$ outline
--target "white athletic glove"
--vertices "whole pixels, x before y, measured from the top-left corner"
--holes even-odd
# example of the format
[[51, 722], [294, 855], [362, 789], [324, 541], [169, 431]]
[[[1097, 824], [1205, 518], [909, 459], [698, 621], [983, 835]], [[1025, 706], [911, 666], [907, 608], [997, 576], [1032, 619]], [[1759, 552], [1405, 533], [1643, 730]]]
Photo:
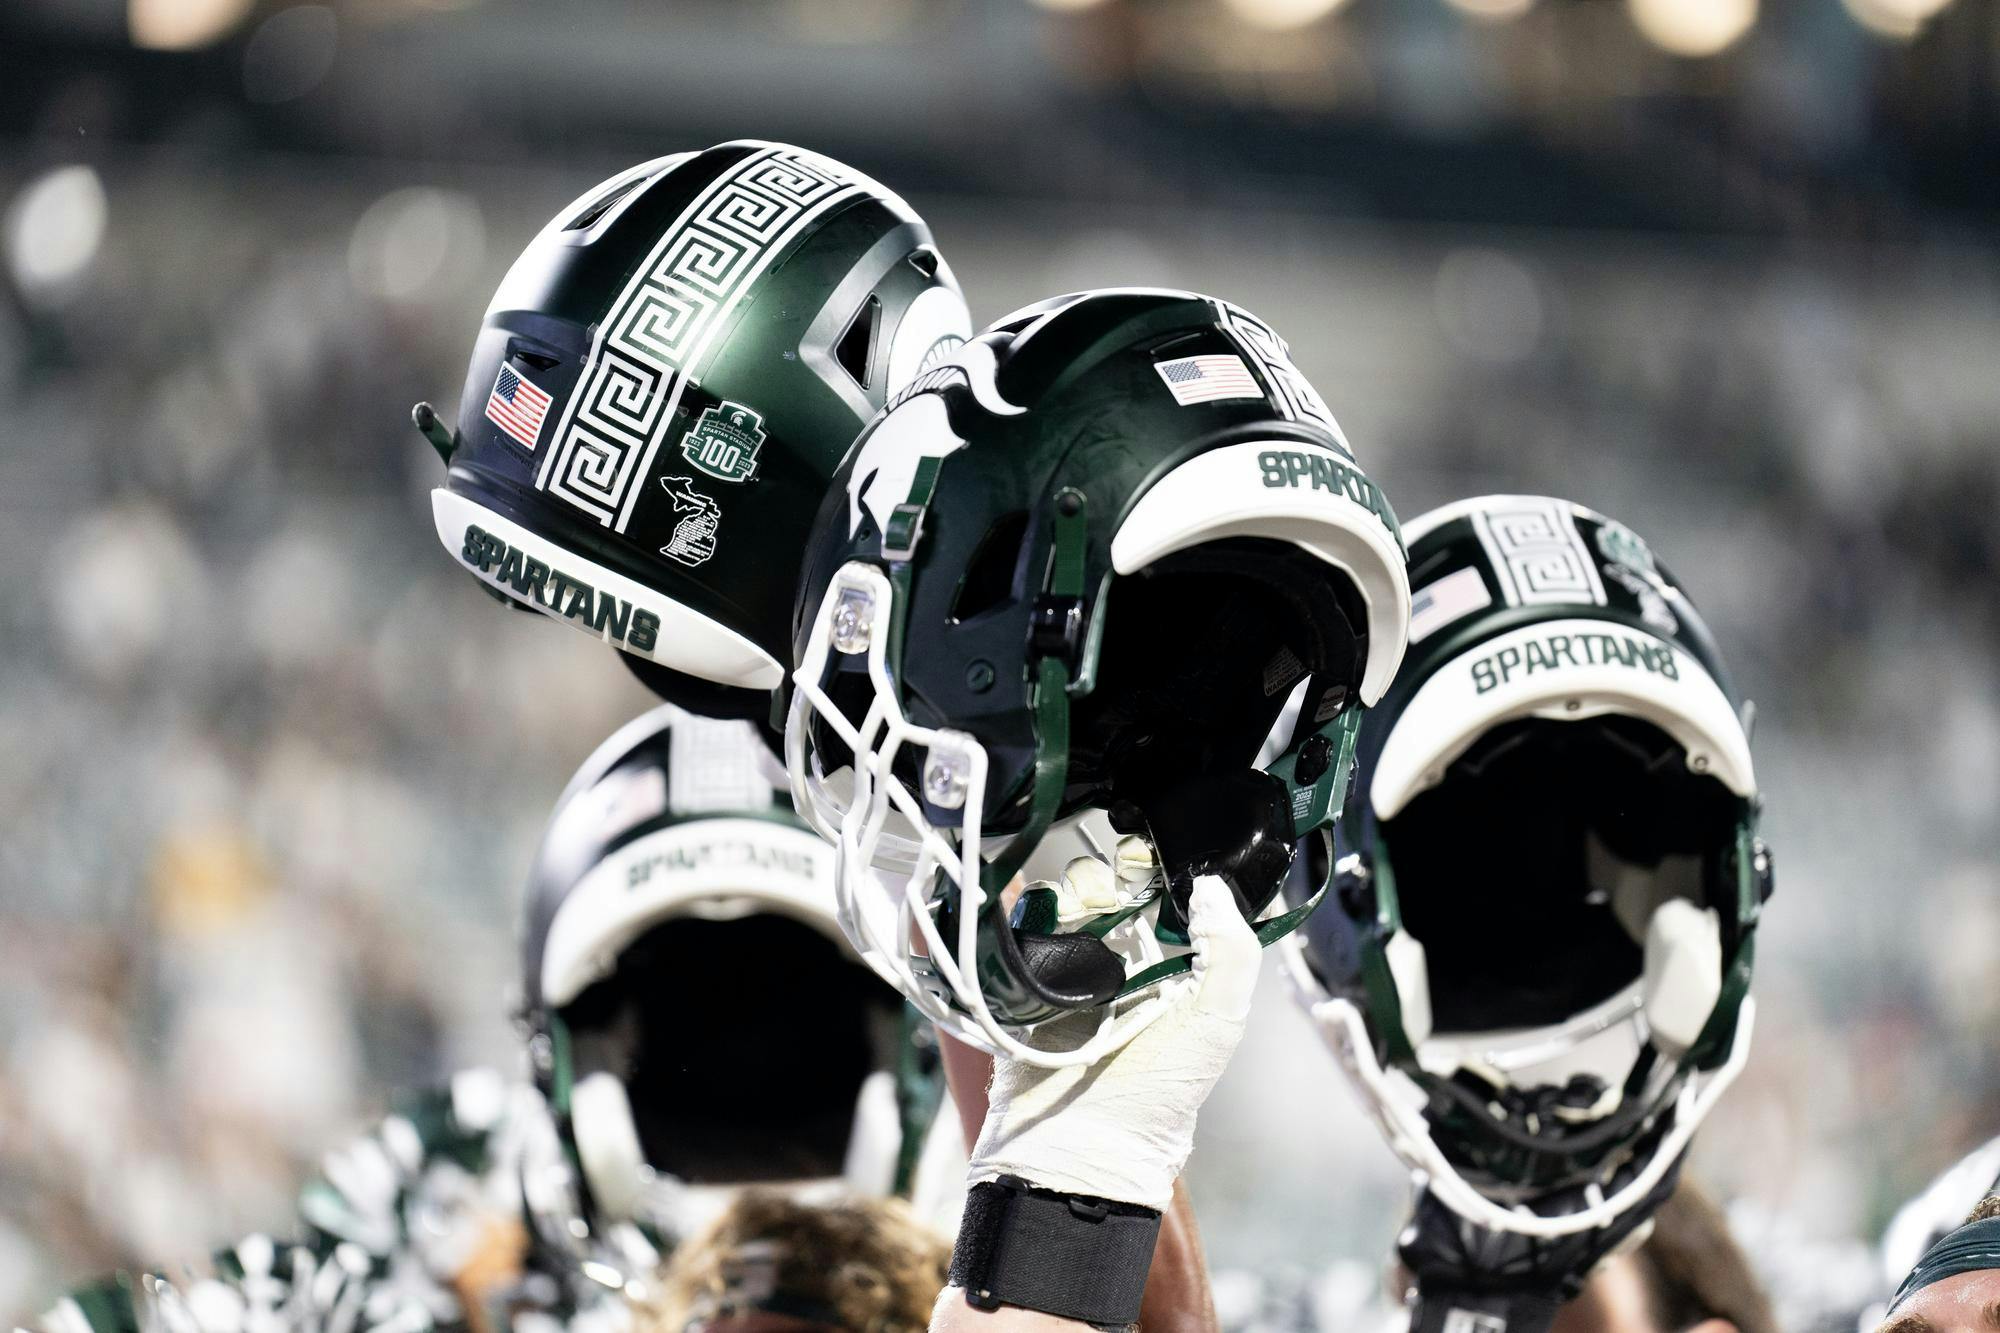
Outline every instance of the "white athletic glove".
[[[1221, 1075], [1244, 1030], [1262, 950], [1225, 883], [1214, 877], [1199, 877], [1190, 894], [1189, 935], [1195, 951], [1193, 993], [1104, 1060], [1091, 1066], [1053, 1069], [997, 1058], [986, 1118], [967, 1170], [972, 1185], [1010, 1174], [1047, 1190], [1098, 1197], [1164, 1211], [1190, 1151], [1198, 1111]], [[1096, 1019], [1081, 1015], [1055, 1022], [1076, 1026], [1078, 1044], [1090, 1035]]]

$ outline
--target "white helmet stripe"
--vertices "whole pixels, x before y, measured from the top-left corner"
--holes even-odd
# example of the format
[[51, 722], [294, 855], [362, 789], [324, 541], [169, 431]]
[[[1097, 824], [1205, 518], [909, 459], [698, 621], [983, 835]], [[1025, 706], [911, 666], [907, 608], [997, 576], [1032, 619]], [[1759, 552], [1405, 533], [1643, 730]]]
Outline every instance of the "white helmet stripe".
[[768, 912], [788, 915], [810, 924], [846, 946], [834, 917], [834, 850], [808, 830], [759, 818], [705, 818], [669, 825], [630, 842], [594, 867], [564, 899], [552, 919], [543, 953], [541, 985], [547, 1004], [564, 1006], [603, 975], [622, 950], [653, 925], [681, 914], [721, 920]]
[[1400, 663], [1407, 636], [1410, 597], [1405, 557], [1387, 523], [1359, 496], [1380, 495], [1356, 465], [1332, 449], [1291, 440], [1229, 444], [1184, 461], [1153, 484], [1124, 519], [1110, 546], [1116, 573], [1131, 574], [1162, 557], [1207, 542], [1240, 535], [1288, 540], [1352, 578], [1366, 604], [1370, 648], [1361, 688], [1362, 702], [1373, 704], [1388, 687]]
[[1445, 663], [1419, 688], [1398, 717], [1376, 765], [1368, 797], [1378, 820], [1396, 817], [1414, 797], [1440, 781], [1445, 768], [1496, 724], [1528, 717], [1574, 722], [1614, 713], [1635, 716], [1657, 725], [1686, 750], [1690, 768], [1713, 775], [1739, 796], [1752, 797], [1757, 791], [1747, 736], [1725, 693], [1697, 660], [1671, 642], [1648, 631], [1604, 619], [1580, 618], [1537, 622], [1480, 642]]
[[531, 531], [494, 510], [441, 487], [432, 492], [434, 522], [440, 540], [468, 570], [512, 600], [557, 619], [575, 619], [623, 651], [716, 683], [766, 690], [774, 688], [784, 679], [782, 666], [747, 637], [657, 591]]

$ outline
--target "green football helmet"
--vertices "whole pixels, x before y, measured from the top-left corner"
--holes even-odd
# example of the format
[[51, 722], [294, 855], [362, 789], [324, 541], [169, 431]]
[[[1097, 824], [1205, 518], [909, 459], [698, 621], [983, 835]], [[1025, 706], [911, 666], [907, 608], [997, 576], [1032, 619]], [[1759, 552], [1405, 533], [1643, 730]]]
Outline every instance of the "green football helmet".
[[[786, 756], [798, 809], [839, 846], [841, 922], [860, 954], [945, 1030], [994, 1052], [1049, 1065], [1089, 1062], [1130, 1037], [1184, 992], [1186, 897], [1198, 875], [1225, 879], [1267, 943], [1296, 926], [1308, 907], [1267, 915], [1302, 838], [1324, 827], [1344, 795], [1357, 720], [1391, 682], [1404, 640], [1409, 598], [1396, 517], [1274, 332], [1242, 308], [1187, 292], [1111, 289], [1058, 298], [1005, 318], [895, 397], [842, 462], [816, 524], [799, 595]], [[1088, 1040], [1038, 1038], [1038, 1024], [1081, 1012], [1098, 1016]], [[1289, 702], [1299, 719], [1263, 752]]]
[[[1393, 1145], [1438, 1202], [1479, 1227], [1543, 1251], [1551, 1240], [1616, 1226], [1657, 1200], [1699, 1123], [1745, 1062], [1755, 1008], [1748, 994], [1757, 924], [1771, 885], [1769, 856], [1756, 832], [1761, 800], [1750, 752], [1747, 718], [1711, 635], [1682, 587], [1629, 527], [1569, 501], [1536, 496], [1486, 496], [1440, 508], [1410, 523], [1411, 644], [1395, 681], [1361, 726], [1354, 799], [1341, 823], [1335, 893], [1284, 951], [1300, 996]], [[1315, 890], [1302, 882], [1287, 891], [1297, 901]]]
[[933, 1216], [951, 1203], [963, 1165], [957, 1119], [945, 1109], [934, 1034], [858, 960], [835, 921], [834, 850], [790, 812], [783, 770], [754, 728], [741, 721], [700, 718], [664, 704], [621, 727], [581, 766], [554, 807], [528, 876], [521, 930], [521, 1019], [534, 1077], [570, 1171], [547, 1173], [533, 1205], [536, 1243], [590, 1257], [645, 1256], [647, 1240], [692, 1235], [742, 1186], [903, 1195]]
[[432, 493], [436, 529], [446, 548], [496, 596], [580, 627], [617, 646], [656, 693], [701, 714], [766, 719], [785, 668], [798, 553], [831, 473], [857, 432], [892, 392], [962, 342], [971, 331], [963, 300], [924, 223], [896, 196], [849, 167], [796, 147], [746, 140], [635, 165], [561, 210], [517, 259], [491, 301], [472, 356], [455, 432], [419, 404], [417, 422], [449, 462], [445, 484]]

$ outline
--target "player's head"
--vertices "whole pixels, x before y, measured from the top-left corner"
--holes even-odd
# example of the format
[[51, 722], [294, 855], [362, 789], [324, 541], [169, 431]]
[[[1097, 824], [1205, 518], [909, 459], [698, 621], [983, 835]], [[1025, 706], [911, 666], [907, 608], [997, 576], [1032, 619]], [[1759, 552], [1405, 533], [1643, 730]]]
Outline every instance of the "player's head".
[[1776, 1320], [1747, 1256], [1732, 1236], [1722, 1211], [1702, 1191], [1684, 1182], [1659, 1208], [1644, 1244], [1606, 1260], [1586, 1283], [1583, 1292], [1559, 1311], [1549, 1333], [1777, 1333]]
[[563, 620], [615, 644], [656, 693], [711, 716], [765, 717], [786, 656], [798, 552], [833, 467], [884, 397], [971, 333], [962, 298], [923, 221], [895, 195], [846, 165], [793, 146], [744, 140], [640, 164], [599, 185], [556, 215], [515, 262], [494, 296], [477, 338], [454, 432], [420, 406], [419, 423], [449, 460], [445, 484], [432, 494], [437, 532], [449, 551], [502, 600]]
[[[900, 394], [855, 443], [819, 514], [800, 591], [787, 760], [800, 810], [841, 846], [842, 921], [862, 954], [941, 1026], [984, 1048], [1035, 1062], [1087, 1063], [1158, 1014], [1187, 964], [1184, 907], [1194, 876], [1220, 876], [1254, 919], [1274, 900], [1298, 839], [1321, 827], [1344, 784], [1357, 718], [1394, 676], [1409, 601], [1396, 519], [1275, 334], [1245, 310], [1181, 291], [1113, 290], [1062, 297], [1008, 316]], [[1086, 1046], [1058, 1052], [1036, 1047], [1028, 1028], [1078, 1010], [1104, 1018]], [[1263, 764], [1259, 754], [1289, 698], [1303, 701], [1298, 724]], [[1010, 913], [1001, 895], [1018, 873], [1029, 885]], [[1297, 916], [1265, 926], [1268, 941]]]
[[1747, 1055], [1753, 930], [1769, 887], [1768, 858], [1755, 833], [1759, 800], [1742, 712], [1708, 631], [1681, 587], [1630, 529], [1580, 506], [1546, 497], [1492, 496], [1443, 507], [1410, 524], [1411, 646], [1395, 683], [1362, 725], [1355, 799], [1343, 820], [1341, 881], [1289, 954], [1301, 995], [1398, 1151], [1445, 1206], [1493, 1232], [1549, 1238], [1603, 1229], [1659, 1193], [1697, 1125]]
[[794, 818], [775, 784], [777, 765], [748, 724], [693, 718], [665, 705], [628, 725], [604, 744], [574, 777], [549, 821], [530, 880], [523, 936], [523, 988], [533, 1070], [578, 1169], [583, 1215], [593, 1223], [635, 1220], [675, 1233], [702, 1214], [697, 1187], [755, 1182], [840, 1182], [866, 1193], [884, 1193], [912, 1172], [924, 1117], [895, 1076], [913, 1057], [902, 1002], [855, 959], [833, 918], [833, 850]]
[[1880, 1333], [1993, 1333], [2000, 1328], [2000, 1196], [1988, 1196], [1977, 1205], [1964, 1224], [1937, 1240], [1918, 1261], [1893, 1298]]
[[744, 1192], [703, 1232], [676, 1250], [662, 1276], [656, 1296], [641, 1310], [640, 1333], [817, 1333], [822, 1330], [867, 1330], [871, 1333], [918, 1333], [928, 1327], [932, 1309], [946, 1281], [950, 1246], [899, 1200], [847, 1198], [813, 1203], [759, 1189]]

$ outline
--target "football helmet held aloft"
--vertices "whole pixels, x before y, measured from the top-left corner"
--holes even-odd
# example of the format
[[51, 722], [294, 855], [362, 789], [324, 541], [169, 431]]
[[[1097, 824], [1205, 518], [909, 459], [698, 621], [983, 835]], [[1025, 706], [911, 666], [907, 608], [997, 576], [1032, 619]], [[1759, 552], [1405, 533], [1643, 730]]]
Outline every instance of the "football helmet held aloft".
[[1747, 1055], [1754, 1008], [1748, 995], [1756, 924], [1772, 883], [1745, 720], [1710, 634], [1683, 590], [1630, 528], [1575, 504], [1543, 497], [1489, 496], [1438, 509], [1410, 523], [1411, 645], [1395, 682], [1361, 727], [1355, 798], [1341, 825], [1335, 893], [1285, 950], [1300, 995], [1398, 1152], [1439, 1202], [1490, 1232], [1548, 1239], [1608, 1227], [1652, 1196]]
[[[777, 762], [748, 723], [695, 718], [668, 704], [635, 720], [608, 740], [573, 778], [550, 820], [530, 878], [523, 935], [523, 1012], [534, 1075], [582, 1186], [576, 1212], [597, 1238], [634, 1221], [671, 1239], [702, 1220], [721, 1200], [703, 1186], [834, 1181], [869, 1195], [911, 1191], [924, 1152], [962, 1153], [954, 1117], [936, 1115], [942, 1091], [932, 1034], [853, 954], [834, 919], [833, 850], [789, 812]], [[933, 1162], [924, 1187], [956, 1191], [958, 1170]]]
[[558, 214], [516, 260], [494, 296], [475, 344], [454, 433], [421, 404], [416, 419], [449, 463], [445, 485], [433, 492], [434, 521], [444, 546], [496, 596], [586, 629], [621, 649], [654, 691], [705, 714], [765, 718], [784, 669], [798, 552], [835, 464], [892, 387], [905, 383], [971, 333], [963, 300], [924, 223], [896, 196], [847, 166], [789, 145], [742, 141], [640, 164], [601, 184]]
[[[992, 1052], [1045, 1064], [1089, 1063], [1132, 1035], [1182, 988], [1187, 895], [1197, 875], [1221, 876], [1254, 921], [1275, 899], [1299, 839], [1324, 826], [1344, 795], [1356, 721], [1394, 676], [1408, 616], [1407, 581], [1395, 516], [1275, 333], [1243, 309], [1186, 292], [1111, 289], [1055, 299], [1004, 319], [895, 397], [842, 463], [818, 520], [800, 591], [787, 757], [798, 808], [840, 848], [841, 921], [861, 955], [943, 1028]], [[1071, 1050], [1033, 1038], [1034, 1025], [1079, 1010], [1099, 1013], [1095, 1035]], [[1289, 699], [1300, 716], [1267, 769], [1254, 763]], [[1295, 927], [1303, 907], [1260, 922], [1264, 943]]]

